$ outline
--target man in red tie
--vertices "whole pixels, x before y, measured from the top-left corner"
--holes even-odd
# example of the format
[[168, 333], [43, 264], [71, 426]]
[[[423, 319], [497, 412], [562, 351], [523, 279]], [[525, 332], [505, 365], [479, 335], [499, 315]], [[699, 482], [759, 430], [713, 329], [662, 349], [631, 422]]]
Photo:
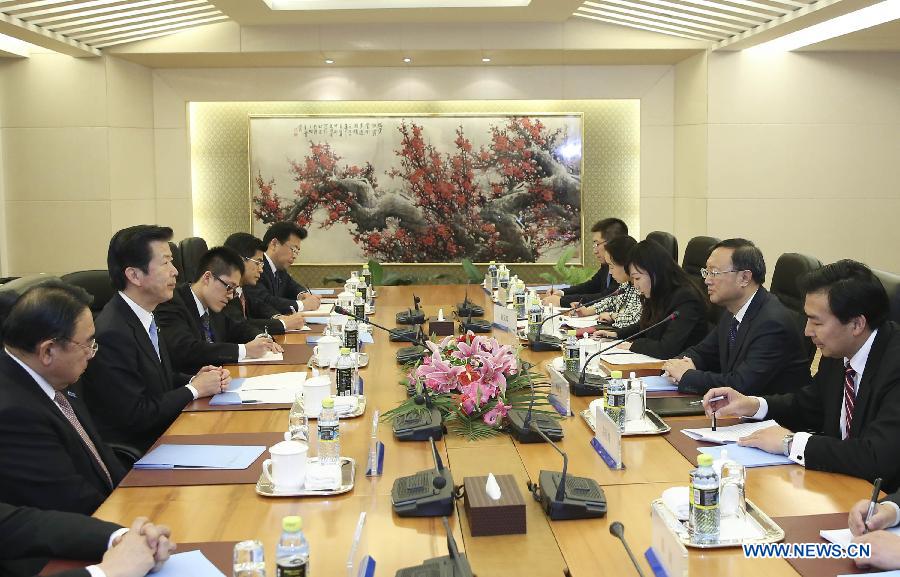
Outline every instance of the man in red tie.
[[124, 469], [96, 432], [88, 412], [71, 385], [76, 383], [97, 351], [92, 314], [88, 307], [90, 297], [83, 291], [60, 282], [36, 286], [24, 293], [13, 305], [3, 324], [4, 351], [0, 355], [0, 492], [5, 503], [91, 514], [125, 475]]
[[743, 416], [758, 419], [774, 419], [778, 425], [762, 429], [740, 440], [741, 445], [760, 448], [771, 453], [782, 453], [795, 462], [811, 469], [842, 473], [871, 481], [881, 476], [885, 491], [896, 491], [900, 485], [900, 446], [896, 441], [900, 436], [900, 327], [888, 320], [889, 302], [885, 289], [868, 267], [855, 261], [842, 260], [813, 271], [801, 280], [800, 285], [806, 295], [804, 307], [808, 319], [805, 332], [823, 354], [818, 371], [811, 383], [794, 393], [758, 397], [746, 396], [728, 387], [710, 389], [703, 399], [708, 414]]

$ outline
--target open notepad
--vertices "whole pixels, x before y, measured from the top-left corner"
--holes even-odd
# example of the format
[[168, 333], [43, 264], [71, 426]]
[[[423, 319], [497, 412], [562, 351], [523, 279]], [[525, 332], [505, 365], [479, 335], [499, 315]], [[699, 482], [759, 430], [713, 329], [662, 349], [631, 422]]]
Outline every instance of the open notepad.
[[211, 406], [224, 405], [251, 404], [291, 404], [295, 400], [297, 392], [301, 391], [307, 375], [307, 372], [285, 372], [253, 377], [233, 379], [229, 385], [227, 391], [213, 396], [209, 402]]
[[613, 349], [608, 352], [598, 355], [603, 361], [611, 365], [624, 365], [652, 363], [660, 363], [664, 360], [620, 349]]
[[222, 469], [241, 470], [246, 469], [257, 460], [266, 448], [265, 446], [193, 445], [172, 444], [162, 444], [149, 452], [134, 464], [135, 469]]
[[[844, 546], [848, 545], [852, 540], [852, 534], [849, 529], [836, 529], [834, 530], [820, 530], [820, 536], [827, 541]], [[900, 535], [900, 527], [895, 527], [887, 529], [887, 531], [895, 535]], [[878, 575], [888, 575], [888, 573], [878, 573]], [[900, 574], [900, 570], [896, 573]]]
[[709, 428], [683, 429], [682, 433], [697, 441], [716, 443], [722, 444], [729, 443], [736, 443], [739, 439], [759, 430], [777, 425], [776, 421], [772, 420], [758, 422], [754, 421], [741, 423], [734, 425], [722, 427], [717, 427], [716, 432]]
[[156, 577], [182, 577], [186, 575], [193, 577], [226, 577], [223, 573], [205, 557], [201, 551], [196, 550], [172, 555], [165, 563], [159, 571], [152, 574]]
[[283, 353], [276, 353], [272, 351], [267, 351], [263, 356], [254, 358], [245, 358], [240, 360], [239, 363], [259, 362], [264, 361], [284, 361]]

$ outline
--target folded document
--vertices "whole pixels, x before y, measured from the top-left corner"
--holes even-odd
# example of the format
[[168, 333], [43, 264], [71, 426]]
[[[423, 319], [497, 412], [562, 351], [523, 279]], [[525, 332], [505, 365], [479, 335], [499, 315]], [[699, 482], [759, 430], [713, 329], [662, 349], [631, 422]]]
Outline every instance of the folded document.
[[741, 438], [749, 435], [755, 431], [777, 425], [776, 421], [772, 420], [765, 421], [753, 421], [740, 423], [735, 425], [719, 427], [714, 431], [710, 428], [683, 429], [682, 433], [697, 441], [723, 444], [730, 443], [735, 443]]
[[247, 469], [266, 450], [265, 446], [194, 445], [168, 444], [161, 444], [135, 463], [133, 468], [140, 469], [172, 469], [176, 468], [195, 469], [223, 469], [238, 470]]

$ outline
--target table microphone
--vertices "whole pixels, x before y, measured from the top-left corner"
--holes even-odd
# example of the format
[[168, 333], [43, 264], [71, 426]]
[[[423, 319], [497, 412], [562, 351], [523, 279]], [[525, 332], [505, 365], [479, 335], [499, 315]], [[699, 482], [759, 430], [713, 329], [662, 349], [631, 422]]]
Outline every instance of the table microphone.
[[645, 577], [643, 572], [633, 554], [624, 536], [624, 525], [620, 522], [616, 521], [611, 524], [609, 528], [610, 533], [621, 541], [632, 563], [640, 577]]
[[590, 301], [582, 303], [575, 307], [550, 315], [542, 320], [538, 328], [536, 340], [529, 340], [529, 346], [533, 352], [544, 352], [548, 351], [559, 350], [562, 342], [558, 337], [554, 337], [545, 341], [543, 335], [542, 330], [543, 326], [547, 321], [567, 313], [570, 313], [596, 304], [608, 297], [615, 296], [624, 291], [622, 287], [613, 292], [600, 298]]
[[546, 416], [533, 415], [533, 408], [535, 400], [535, 389], [529, 367], [522, 366], [530, 386], [531, 396], [527, 411], [514, 409], [509, 411], [508, 416], [511, 432], [518, 442], [525, 443], [535, 443], [544, 442], [545, 437], [555, 441], [562, 440], [564, 434], [560, 424], [557, 420]]

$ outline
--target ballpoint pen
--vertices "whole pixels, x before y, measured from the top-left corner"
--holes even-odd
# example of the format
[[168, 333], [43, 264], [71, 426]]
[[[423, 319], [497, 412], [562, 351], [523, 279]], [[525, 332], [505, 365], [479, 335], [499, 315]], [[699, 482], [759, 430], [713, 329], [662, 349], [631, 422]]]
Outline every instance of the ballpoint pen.
[[868, 509], [864, 521], [865, 531], [868, 532], [869, 530], [868, 523], [870, 519], [874, 512], [874, 509], [877, 503], [878, 496], [882, 482], [882, 478], [879, 477], [875, 480], [873, 490], [870, 501]]
[[[707, 401], [710, 403], [718, 401], [723, 400], [726, 398], [724, 395], [720, 395], [712, 398]], [[700, 400], [696, 400], [689, 403], [690, 406], [699, 406], [703, 404], [703, 400], [702, 399]]]

